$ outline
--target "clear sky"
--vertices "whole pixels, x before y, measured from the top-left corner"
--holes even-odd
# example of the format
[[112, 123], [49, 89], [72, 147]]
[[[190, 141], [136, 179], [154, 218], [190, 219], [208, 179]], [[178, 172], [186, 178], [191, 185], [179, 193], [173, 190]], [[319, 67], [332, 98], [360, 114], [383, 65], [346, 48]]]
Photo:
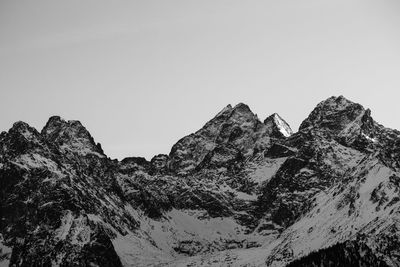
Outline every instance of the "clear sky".
[[59, 1], [28, 1], [0, 0], [0, 131], [9, 129], [15, 121], [22, 120], [40, 130], [51, 115], [59, 115], [66, 119], [79, 119], [88, 129], [110, 157], [144, 156], [148, 159], [159, 153], [169, 153], [171, 147], [178, 139], [198, 129], [227, 104], [247, 103], [261, 120], [276, 111], [296, 130], [317, 103], [333, 95], [342, 95], [371, 109], [373, 117], [385, 126], [400, 129], [400, 1], [396, 0], [278, 0], [249, 1], [237, 0], [200, 0], [86, 1], [77, 0]]

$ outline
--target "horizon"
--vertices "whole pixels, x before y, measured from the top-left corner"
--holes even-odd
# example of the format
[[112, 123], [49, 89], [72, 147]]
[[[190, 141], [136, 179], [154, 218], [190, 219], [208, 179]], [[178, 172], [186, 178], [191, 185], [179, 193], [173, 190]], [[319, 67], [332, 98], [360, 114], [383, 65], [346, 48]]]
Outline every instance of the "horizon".
[[332, 95], [341, 95], [372, 110], [374, 119], [389, 128], [400, 129], [399, 113], [400, 63], [400, 2], [391, 0], [377, 2], [372, 0], [336, 1], [309, 0], [305, 2], [281, 1], [185, 1], [181, 0], [161, 1], [88, 1], [83, 2], [75, 0], [60, 2], [41, 0], [35, 2], [4, 0], [0, 5], [0, 130], [8, 130], [15, 121], [23, 121], [39, 130], [52, 115], [56, 114], [68, 120], [75, 119], [82, 122], [109, 157], [121, 159], [133, 155], [148, 158], [158, 154], [168, 154], [171, 148], [180, 138], [197, 130], [228, 103], [246, 103], [261, 120], [276, 112], [295, 130], [317, 104]]

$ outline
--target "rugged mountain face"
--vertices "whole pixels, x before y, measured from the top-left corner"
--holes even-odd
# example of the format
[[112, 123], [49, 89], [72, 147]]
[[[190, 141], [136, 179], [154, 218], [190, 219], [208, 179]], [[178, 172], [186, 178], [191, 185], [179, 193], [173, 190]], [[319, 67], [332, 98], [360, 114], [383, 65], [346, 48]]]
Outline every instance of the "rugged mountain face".
[[320, 103], [301, 125], [298, 132], [293, 133], [288, 124], [276, 113], [262, 121], [244, 104], [226, 107], [198, 131], [181, 139], [173, 146], [169, 155], [158, 155], [149, 161], [143, 158], [131, 157], [119, 161], [108, 158], [83, 125], [77, 121], [66, 121], [58, 117], [51, 117], [41, 132], [22, 122], [16, 122], [9, 131], [0, 133], [0, 265], [11, 266], [286, 266], [400, 266], [400, 161], [400, 132], [386, 128], [374, 121], [369, 110], [340, 96], [330, 98]]
[[217, 166], [230, 165], [231, 161], [241, 157], [248, 157], [266, 149], [274, 139], [281, 139], [290, 135], [292, 131], [286, 122], [276, 114], [272, 115], [262, 123], [247, 105], [241, 103], [232, 108], [230, 104], [219, 113], [201, 129], [195, 133], [181, 139], [178, 143], [173, 146], [170, 155], [171, 169], [175, 171], [179, 174], [187, 174], [195, 171], [206, 164], [213, 164]]

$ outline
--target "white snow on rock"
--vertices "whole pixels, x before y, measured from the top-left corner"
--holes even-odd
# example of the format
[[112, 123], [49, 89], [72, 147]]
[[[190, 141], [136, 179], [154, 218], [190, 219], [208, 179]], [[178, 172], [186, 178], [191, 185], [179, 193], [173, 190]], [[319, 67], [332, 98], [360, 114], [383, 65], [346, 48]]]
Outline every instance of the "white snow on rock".
[[228, 185], [224, 182], [222, 186], [219, 187], [220, 191], [225, 192], [229, 192], [233, 193], [236, 197], [236, 198], [249, 201], [254, 201], [257, 199], [257, 195], [253, 194], [249, 194], [233, 189]]
[[378, 142], [377, 141], [376, 139], [369, 136], [364, 133], [362, 133], [362, 136], [366, 138], [368, 140], [374, 143]]
[[[289, 261], [294, 258], [298, 258], [306, 255], [313, 251], [330, 246], [336, 243], [351, 239], [360, 231], [367, 232], [368, 228], [373, 228], [378, 232], [384, 228], [375, 227], [372, 225], [379, 225], [379, 221], [384, 221], [394, 207], [390, 209], [377, 211], [376, 205], [370, 201], [372, 191], [383, 181], [387, 181], [392, 172], [391, 170], [384, 166], [375, 162], [370, 162], [364, 166], [370, 169], [365, 179], [349, 184], [346, 190], [337, 195], [334, 194], [335, 188], [328, 192], [321, 192], [317, 197], [316, 201], [317, 205], [306, 215], [300, 220], [284, 231], [279, 239], [268, 248], [272, 255], [275, 259], [270, 266], [283, 266]], [[283, 256], [287, 248], [294, 254], [289, 259]], [[354, 198], [355, 212], [350, 207], [350, 203]]]
[[71, 244], [78, 245], [82, 246], [86, 244], [90, 241], [91, 232], [92, 232], [88, 223], [87, 217], [83, 215], [79, 215], [78, 217], [74, 217], [71, 211], [67, 211], [64, 215], [61, 220], [61, 226], [55, 230], [55, 238], [58, 240], [64, 240], [68, 238]]
[[186, 255], [178, 253], [174, 249], [180, 246], [184, 249], [196, 251], [199, 254], [207, 254], [226, 249], [235, 248], [239, 243], [245, 246], [250, 242], [262, 242], [263, 237], [251, 234], [245, 234], [245, 228], [241, 226], [232, 218], [226, 217], [212, 218], [208, 217], [206, 212], [201, 210], [178, 210], [174, 209], [166, 214], [162, 220], [152, 220], [145, 216], [135, 213], [141, 223], [140, 230], [125, 236], [119, 236], [113, 240], [114, 247], [125, 267], [126, 266], [151, 266], [168, 264], [187, 257]]
[[[372, 156], [366, 159], [362, 157], [362, 154], [352, 149], [343, 147], [339, 145], [324, 144], [335, 150], [342, 152], [342, 160], [349, 163], [351, 167], [348, 171], [352, 171], [349, 175], [357, 178], [348, 183], [343, 191], [339, 190], [339, 184], [327, 191], [322, 191], [316, 195], [315, 206], [290, 227], [283, 231], [280, 235], [270, 236], [264, 239], [262, 247], [247, 249], [237, 249], [221, 251], [173, 260], [166, 266], [269, 266], [282, 267], [295, 258], [299, 258], [319, 249], [344, 241], [354, 239], [357, 233], [384, 232], [391, 224], [396, 223], [389, 215], [400, 208], [398, 203], [388, 208], [377, 209], [378, 203], [372, 202], [371, 197], [373, 191], [380, 187], [384, 190], [389, 202], [399, 195], [394, 187], [389, 184], [389, 179], [395, 172], [382, 164]], [[341, 168], [338, 163], [332, 164], [332, 168]], [[310, 172], [308, 168], [303, 168], [299, 172]], [[272, 258], [269, 264], [265, 263]]]
[[71, 228], [73, 221], [73, 216], [71, 211], [67, 211], [64, 215], [61, 220], [61, 226], [57, 229], [55, 231], [55, 238], [59, 240], [65, 240]]
[[22, 166], [27, 169], [32, 168], [45, 168], [53, 172], [55, 172], [59, 173], [59, 169], [56, 163], [50, 159], [47, 158], [39, 154], [34, 153], [32, 154], [24, 154], [15, 159], [14, 163], [19, 164], [17, 165]]
[[106, 157], [95, 151], [87, 145], [87, 144], [79, 142], [71, 142], [70, 144], [66, 145], [61, 145], [60, 148], [63, 152], [77, 153], [83, 156], [90, 155], [88, 154], [94, 155], [101, 158]]
[[0, 267], [4, 267], [9, 266], [12, 250], [12, 248], [7, 246], [4, 244], [4, 240], [2, 234], [0, 234]]
[[292, 135], [293, 133], [292, 129], [289, 126], [277, 113], [274, 113], [273, 115], [274, 121], [276, 124], [280, 132], [286, 137], [288, 137]]
[[254, 170], [248, 174], [252, 179], [251, 180], [259, 184], [266, 182], [268, 182], [276, 173], [288, 157], [282, 157], [284, 158], [269, 159], [265, 159], [262, 163], [258, 164], [254, 164]]
[[186, 267], [190, 266], [201, 267], [223, 267], [256, 266], [265, 266], [265, 256], [266, 250], [263, 248], [251, 248], [247, 249], [241, 249], [229, 250], [218, 252], [211, 254], [200, 255], [186, 258], [174, 261], [165, 266], [172, 267]]
[[119, 236], [112, 241], [113, 246], [121, 261], [122, 265], [126, 267], [137, 266], [155, 266], [155, 265], [169, 262], [173, 260], [173, 257], [169, 254], [164, 252], [158, 248], [151, 242], [142, 237], [135, 234], [130, 234], [125, 236]]

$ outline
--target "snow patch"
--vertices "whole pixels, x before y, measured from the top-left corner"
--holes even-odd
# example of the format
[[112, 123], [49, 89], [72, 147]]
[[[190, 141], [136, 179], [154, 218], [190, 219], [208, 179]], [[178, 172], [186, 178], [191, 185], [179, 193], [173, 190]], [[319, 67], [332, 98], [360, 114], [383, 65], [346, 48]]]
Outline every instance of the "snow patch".
[[72, 212], [68, 210], [64, 215], [61, 220], [61, 226], [57, 229], [55, 231], [55, 238], [59, 240], [65, 240], [71, 228], [73, 221], [73, 217]]
[[9, 266], [12, 250], [12, 248], [5, 245], [4, 243], [4, 239], [1, 233], [0, 236], [0, 267], [7, 266]]
[[32, 154], [24, 154], [20, 156], [13, 161], [10, 163], [12, 163], [22, 168], [27, 170], [33, 168], [45, 168], [52, 172], [57, 174], [62, 177], [64, 176], [54, 161], [43, 156], [39, 154], [34, 153]]
[[235, 194], [236, 198], [248, 201], [253, 201], [257, 200], [257, 195], [253, 194], [252, 195], [239, 191], [236, 190], [232, 188], [224, 182], [224, 183], [221, 187], [220, 185], [220, 190], [223, 192], [230, 192], [234, 194]]
[[286, 161], [287, 157], [282, 157], [284, 158], [269, 159], [265, 159], [265, 160], [261, 165], [257, 165], [255, 170], [250, 173], [249, 175], [252, 181], [253, 181], [260, 184], [264, 182], [268, 182], [276, 173], [285, 161]]
[[127, 267], [136, 266], [153, 266], [157, 264], [165, 263], [174, 259], [170, 254], [166, 253], [159, 249], [151, 242], [134, 234], [130, 234], [125, 236], [119, 236], [112, 241], [113, 246], [121, 261], [122, 265]]
[[369, 194], [382, 182], [387, 181], [391, 174], [393, 174], [393, 171], [386, 167], [378, 164], [374, 166], [374, 168], [370, 170], [370, 171], [366, 177], [365, 181], [360, 188], [359, 191], [361, 195], [366, 194], [370, 195]]
[[293, 132], [286, 122], [277, 114], [275, 112], [273, 119], [274, 117], [274, 122], [275, 122], [280, 132], [286, 137], [292, 136]]
[[190, 250], [193, 249], [198, 254], [211, 254], [215, 251], [230, 249], [229, 244], [233, 245], [233, 248], [239, 244], [245, 245], [252, 242], [261, 243], [260, 238], [265, 238], [258, 235], [249, 234], [245, 234], [246, 228], [236, 223], [235, 219], [227, 217], [210, 218], [206, 211], [198, 210], [178, 210], [174, 209], [164, 215], [164, 218], [157, 220], [153, 220], [144, 215], [139, 212], [132, 210], [130, 206], [125, 209], [131, 212], [135, 219], [140, 222], [140, 228], [136, 231], [124, 236], [119, 235], [112, 241], [114, 247], [124, 266], [153, 266], [169, 264], [174, 267], [176, 262], [188, 256], [175, 251], [178, 247], [188, 245]]
[[68, 152], [77, 153], [80, 155], [85, 156], [91, 154], [101, 158], [106, 157], [95, 151], [94, 151], [87, 145], [83, 143], [77, 142], [73, 142], [72, 144], [64, 145], [60, 146], [60, 149], [65, 152]]
[[368, 140], [374, 143], [378, 142], [377, 141], [376, 139], [369, 136], [364, 133], [362, 133], [362, 136], [366, 138]]

